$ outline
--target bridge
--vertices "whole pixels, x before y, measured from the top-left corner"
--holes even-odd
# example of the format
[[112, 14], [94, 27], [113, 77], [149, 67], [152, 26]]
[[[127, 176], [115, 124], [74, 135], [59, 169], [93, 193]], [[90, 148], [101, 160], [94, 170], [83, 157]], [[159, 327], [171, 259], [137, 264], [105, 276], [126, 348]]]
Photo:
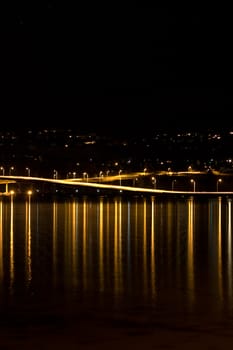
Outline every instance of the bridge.
[[[133, 186], [123, 185], [121, 183], [118, 185], [110, 183], [106, 183], [103, 179], [99, 177], [91, 178], [84, 178], [60, 179], [26, 176], [10, 176], [0, 175], [0, 184], [5, 185], [5, 192], [0, 192], [0, 196], [4, 195], [8, 196], [14, 193], [13, 189], [9, 190], [9, 184], [13, 184], [20, 182], [33, 183], [38, 182], [43, 183], [41, 182], [59, 185], [71, 186], [74, 188], [81, 188], [95, 189], [98, 191], [102, 189], [108, 192], [116, 191], [118, 193], [124, 193], [128, 192], [140, 194], [149, 194], [154, 195], [158, 194], [165, 195], [192, 195], [199, 196], [197, 195], [218, 196], [233, 196], [233, 191], [195, 191], [195, 182], [193, 179], [194, 185], [192, 191], [184, 191], [172, 189], [164, 189]], [[112, 182], [117, 181], [124, 179], [131, 179], [137, 175], [133, 174], [128, 174], [123, 176], [115, 175], [116, 176], [106, 177], [108, 182]]]
[[5, 195], [3, 194], [9, 195], [8, 185], [14, 183], [16, 183], [16, 180], [2, 179], [0, 179], [0, 185], [5, 185], [5, 192], [0, 192], [0, 195]]

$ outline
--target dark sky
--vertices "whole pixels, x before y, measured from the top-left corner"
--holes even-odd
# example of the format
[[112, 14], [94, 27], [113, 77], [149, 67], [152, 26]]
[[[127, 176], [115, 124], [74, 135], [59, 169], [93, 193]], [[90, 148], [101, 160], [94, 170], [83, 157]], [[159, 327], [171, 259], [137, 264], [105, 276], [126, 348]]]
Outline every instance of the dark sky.
[[[146, 133], [161, 128], [201, 128], [232, 126], [232, 65], [231, 42], [232, 21], [227, 9], [203, 9], [137, 8], [92, 8], [79, 8], [57, 5], [51, 0], [43, 10], [19, 7], [8, 18], [9, 23], [1, 33], [1, 42], [3, 50], [2, 81], [1, 127], [41, 127], [69, 127], [87, 131], [106, 133]], [[14, 116], [14, 122], [8, 120]]]

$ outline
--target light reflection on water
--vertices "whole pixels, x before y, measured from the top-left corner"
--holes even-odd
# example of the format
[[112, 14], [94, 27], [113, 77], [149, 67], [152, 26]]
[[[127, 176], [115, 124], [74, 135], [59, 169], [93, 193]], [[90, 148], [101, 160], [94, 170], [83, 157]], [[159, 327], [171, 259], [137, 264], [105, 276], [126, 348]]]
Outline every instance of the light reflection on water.
[[110, 306], [117, 310], [125, 307], [149, 310], [161, 315], [172, 315], [177, 318], [184, 314], [194, 317], [213, 315], [220, 317], [225, 314], [232, 318], [233, 295], [232, 262], [232, 199], [222, 198], [199, 200], [195, 198], [167, 200], [154, 198], [133, 198], [129, 200], [118, 198], [110, 199], [102, 197], [96, 200], [84, 198], [61, 202], [36, 202], [29, 197], [23, 202], [15, 202], [13, 198], [0, 200], [0, 308], [6, 308], [6, 301], [16, 304], [28, 299], [45, 308], [52, 302], [61, 302], [71, 309], [76, 307], [95, 306], [107, 311]]

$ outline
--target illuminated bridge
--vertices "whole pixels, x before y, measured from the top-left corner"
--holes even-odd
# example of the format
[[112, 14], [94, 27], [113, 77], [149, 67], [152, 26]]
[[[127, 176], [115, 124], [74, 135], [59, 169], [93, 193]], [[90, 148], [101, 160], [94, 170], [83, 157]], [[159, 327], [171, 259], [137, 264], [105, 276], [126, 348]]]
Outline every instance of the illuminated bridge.
[[[96, 193], [103, 193], [107, 194], [116, 193], [124, 193], [147, 194], [154, 195], [158, 194], [163, 195], [198, 195], [229, 196], [233, 196], [233, 191], [219, 191], [218, 188], [214, 191], [197, 191], [195, 187], [195, 180], [191, 179], [193, 183], [192, 190], [188, 191], [187, 190], [165, 189], [161, 189], [153, 187], [143, 187], [132, 185], [123, 185], [123, 181], [131, 179], [132, 180], [141, 173], [136, 173], [134, 174], [118, 175], [105, 177], [85, 178], [60, 179], [56, 179], [26, 176], [0, 176], [0, 187], [4, 186], [4, 190], [0, 194], [1, 196], [5, 195], [8, 196], [15, 193], [15, 189], [16, 185], [22, 183], [33, 188], [37, 182], [40, 185], [45, 184], [56, 185], [56, 189], [61, 186], [66, 188], [70, 187], [78, 192], [80, 188], [84, 193], [86, 188], [88, 193]], [[113, 183], [117, 181], [118, 185]]]

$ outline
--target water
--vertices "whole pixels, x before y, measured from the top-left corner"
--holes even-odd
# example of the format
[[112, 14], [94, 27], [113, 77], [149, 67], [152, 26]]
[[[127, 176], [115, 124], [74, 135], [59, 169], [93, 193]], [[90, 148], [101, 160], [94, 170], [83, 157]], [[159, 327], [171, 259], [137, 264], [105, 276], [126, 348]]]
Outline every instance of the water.
[[[102, 348], [112, 346], [140, 348], [140, 338], [152, 345], [155, 338], [157, 347], [181, 348], [193, 344], [206, 344], [207, 338], [217, 349], [218, 339], [221, 346], [233, 340], [232, 203], [230, 199], [224, 197], [200, 199], [196, 198], [168, 199], [152, 197], [133, 197], [129, 199], [100, 197], [94, 200], [87, 197], [60, 201], [37, 201], [30, 197], [18, 202], [13, 198], [3, 198], [0, 202], [0, 343], [17, 348], [21, 344], [25, 350], [39, 344], [39, 339], [43, 339], [43, 345], [55, 345], [59, 349], [66, 345], [87, 348]], [[170, 336], [177, 340], [169, 342], [166, 334]]]

